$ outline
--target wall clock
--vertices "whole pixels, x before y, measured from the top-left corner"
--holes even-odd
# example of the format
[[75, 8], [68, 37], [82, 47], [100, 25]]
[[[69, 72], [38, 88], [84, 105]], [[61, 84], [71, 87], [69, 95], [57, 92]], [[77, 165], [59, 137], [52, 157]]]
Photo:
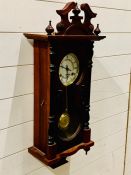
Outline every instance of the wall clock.
[[[56, 34], [50, 22], [46, 29], [47, 35], [27, 33], [23, 34], [29, 39], [34, 39], [34, 145], [29, 148], [29, 152], [34, 156], [46, 164], [52, 167], [56, 167], [67, 161], [66, 157], [76, 153], [79, 149], [84, 149], [87, 153], [94, 144], [94, 143], [91, 139], [91, 130], [89, 127], [90, 92], [91, 76], [93, 49], [93, 45], [94, 41], [98, 41], [105, 38], [105, 36], [99, 36], [100, 31], [98, 27], [94, 30], [93, 26], [90, 22], [92, 18], [96, 17], [96, 14], [92, 12], [88, 4], [80, 4], [80, 10], [75, 2], [68, 2], [62, 10], [56, 10], [57, 14], [61, 16], [61, 21], [56, 26], [57, 30]], [[84, 21], [82, 23], [83, 16], [79, 16], [80, 11], [84, 11]], [[72, 11], [74, 15], [70, 16], [71, 23], [69, 19], [69, 12]]]

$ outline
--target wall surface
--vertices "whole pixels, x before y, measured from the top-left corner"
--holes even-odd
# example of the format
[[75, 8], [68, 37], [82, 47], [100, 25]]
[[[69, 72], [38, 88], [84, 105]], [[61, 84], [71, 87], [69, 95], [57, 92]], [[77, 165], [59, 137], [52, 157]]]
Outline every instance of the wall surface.
[[14, 0], [10, 1], [0, 0], [0, 85], [0, 175], [85, 175], [123, 175], [125, 148], [127, 117], [129, 113], [129, 122], [127, 146], [126, 167], [124, 175], [131, 175], [131, 110], [128, 114], [128, 105], [131, 59], [131, 25], [130, 21], [131, 17], [131, 0], [122, 1], [124, 0], [100, 0], [81, 0], [77, 3], [89, 3], [91, 6], [93, 11], [98, 13], [97, 18], [92, 20], [92, 22], [95, 26], [98, 22], [103, 35], [108, 36], [105, 40], [95, 43], [94, 51], [95, 51], [93, 60], [94, 62], [92, 77], [91, 96], [91, 107], [90, 116], [91, 114], [90, 126], [92, 129], [92, 138], [95, 142], [95, 146], [91, 150], [86, 157], [83, 150], [81, 150], [76, 154], [68, 158], [69, 163], [53, 170], [47, 167], [33, 157], [28, 153], [27, 148], [33, 145], [33, 52], [32, 41], [28, 41], [22, 34], [24, 32], [43, 32], [49, 21], [51, 18], [53, 26], [59, 21], [59, 17], [56, 15], [55, 10], [63, 8], [64, 4], [66, 0], [43, 1], [33, 0]]

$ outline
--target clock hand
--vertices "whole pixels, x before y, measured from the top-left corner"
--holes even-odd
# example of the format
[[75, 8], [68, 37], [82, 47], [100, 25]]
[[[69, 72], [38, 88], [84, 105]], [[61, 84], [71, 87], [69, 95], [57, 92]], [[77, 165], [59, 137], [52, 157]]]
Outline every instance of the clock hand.
[[61, 65], [60, 66], [60, 67], [66, 69], [67, 70], [68, 68], [68, 71], [71, 71], [71, 68], [70, 70], [68, 66], [66, 67], [65, 67]]
[[70, 74], [68, 74], [68, 68], [69, 70], [68, 65], [66, 65], [66, 75], [67, 81]]
[[[66, 87], [66, 103], [65, 112], [69, 113], [68, 112], [68, 99], [67, 86]], [[68, 71], [68, 65], [66, 65], [66, 83], [67, 81], [69, 76]]]

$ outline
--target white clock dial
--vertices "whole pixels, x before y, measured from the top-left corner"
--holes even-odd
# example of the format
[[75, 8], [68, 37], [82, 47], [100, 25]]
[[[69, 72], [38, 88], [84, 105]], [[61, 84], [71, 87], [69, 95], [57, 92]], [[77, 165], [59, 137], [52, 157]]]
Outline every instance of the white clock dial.
[[66, 55], [62, 60], [59, 67], [59, 76], [60, 80], [64, 86], [67, 86], [71, 84], [75, 81], [78, 76], [79, 72], [79, 62], [76, 55], [74, 53], [70, 53]]

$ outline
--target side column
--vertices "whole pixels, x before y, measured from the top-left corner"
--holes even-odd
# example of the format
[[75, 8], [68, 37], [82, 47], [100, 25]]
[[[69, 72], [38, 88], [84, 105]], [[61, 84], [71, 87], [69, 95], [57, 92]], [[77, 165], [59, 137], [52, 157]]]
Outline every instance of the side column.
[[49, 120], [48, 137], [48, 150], [47, 155], [48, 159], [52, 159], [56, 157], [56, 150], [55, 133], [55, 127], [56, 109], [55, 104], [56, 104], [55, 100], [56, 96], [55, 91], [56, 93], [55, 80], [55, 53], [53, 51], [51, 45], [50, 48], [50, 113]]

